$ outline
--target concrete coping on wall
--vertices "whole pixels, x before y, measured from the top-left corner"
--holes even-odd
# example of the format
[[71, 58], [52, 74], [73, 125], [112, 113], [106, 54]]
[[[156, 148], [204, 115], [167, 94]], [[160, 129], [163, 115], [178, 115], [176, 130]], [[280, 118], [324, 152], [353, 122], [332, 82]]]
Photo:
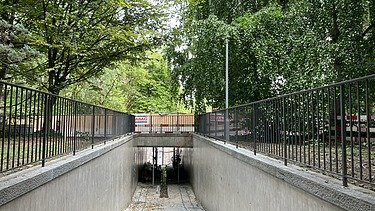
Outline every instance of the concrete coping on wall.
[[349, 187], [342, 186], [341, 181], [337, 179], [315, 172], [310, 171], [307, 169], [292, 164], [284, 165], [283, 161], [277, 160], [261, 154], [254, 155], [253, 151], [242, 148], [236, 148], [236, 146], [228, 143], [225, 144], [221, 141], [195, 134], [194, 134], [193, 139], [199, 139], [205, 141], [212, 146], [228, 154], [273, 176], [286, 182], [291, 185], [341, 208], [347, 210], [357, 211], [362, 210], [375, 210], [375, 192], [349, 184]]
[[187, 137], [192, 138], [193, 134], [194, 133], [187, 133], [182, 132], [178, 133], [140, 133], [134, 134], [134, 136], [135, 138], [140, 137], [164, 137], [162, 138], [167, 137]]
[[46, 162], [46, 167], [36, 166], [0, 178], [0, 206], [1, 206], [31, 191], [76, 168], [124, 144], [133, 139], [133, 134], [128, 136], [123, 136], [115, 138], [105, 144], [95, 146], [94, 149], [87, 149], [77, 152], [75, 156], [70, 155]]
[[190, 133], [140, 133], [134, 135], [134, 146], [141, 147], [180, 147], [189, 148], [193, 147], [193, 141], [192, 134]]

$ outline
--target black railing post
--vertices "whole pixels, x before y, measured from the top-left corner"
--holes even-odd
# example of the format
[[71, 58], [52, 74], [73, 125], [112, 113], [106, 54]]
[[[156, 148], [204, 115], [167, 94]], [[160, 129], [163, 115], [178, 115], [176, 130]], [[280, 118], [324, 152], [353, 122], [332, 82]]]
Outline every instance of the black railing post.
[[45, 98], [44, 115], [43, 135], [42, 152], [42, 167], [46, 166], [45, 165], [46, 155], [46, 144], [48, 137], [48, 133], [47, 135], [49, 124], [48, 126], [49, 118], [49, 95], [47, 94], [45, 94]]
[[107, 110], [105, 107], [104, 112], [104, 118], [105, 116], [104, 123], [104, 144], [106, 144], [107, 134]]
[[215, 138], [217, 138], [217, 122], [218, 124], [217, 119], [217, 112], [215, 112], [215, 114], [214, 118], [215, 118], [214, 122], [215, 126], [214, 125], [215, 129], [214, 127], [215, 132], [215, 136], [214, 134]]
[[204, 124], [205, 120], [205, 114], [202, 114], [202, 113], [198, 115], [199, 126], [198, 130], [199, 128], [199, 133], [202, 135], [204, 135], [205, 129], [205, 122]]
[[93, 108], [92, 113], [92, 136], [91, 145], [92, 149], [94, 148], [94, 144], [95, 128], [95, 106], [91, 107]]
[[202, 135], [206, 135], [204, 134], [205, 132], [205, 114], [200, 114], [199, 117], [200, 115], [199, 121], [200, 119], [200, 132]]
[[370, 130], [371, 125], [370, 120], [371, 122], [370, 113], [370, 108], [369, 89], [369, 79], [366, 79], [365, 82], [365, 98], [366, 116], [366, 128], [367, 146], [367, 153], [368, 171], [368, 176], [370, 184], [373, 180], [372, 173], [372, 157], [371, 153], [372, 147], [370, 133], [371, 128]]
[[253, 107], [253, 115], [252, 113], [253, 120], [252, 129], [253, 137], [253, 141], [254, 155], [256, 155], [257, 148], [256, 143], [256, 129], [257, 113], [257, 106], [254, 102]]
[[[125, 114], [121, 113], [121, 121], [122, 127], [121, 125], [122, 131], [121, 135], [128, 134], [132, 127], [132, 123], [131, 119], [126, 115], [128, 114]], [[104, 111], [104, 118], [105, 116], [105, 109]], [[104, 120], [104, 127], [106, 123]], [[104, 133], [104, 139], [106, 135]]]
[[205, 115], [208, 115], [208, 136], [211, 136], [211, 113], [209, 113]]
[[206, 114], [202, 114], [202, 118], [201, 116], [202, 120], [201, 118], [202, 124], [202, 135], [204, 135], [205, 137], [206, 133]]
[[224, 124], [224, 144], [225, 144], [227, 140], [228, 142], [230, 138], [229, 129], [229, 113], [228, 108], [225, 109]]
[[150, 113], [150, 124], [149, 133], [152, 133], [153, 129], [151, 128], [153, 127], [152, 122], [152, 113]]
[[210, 134], [210, 118], [209, 120], [210, 116], [209, 113], [206, 113], [205, 116], [205, 121], [206, 119], [205, 126], [206, 124], [205, 128], [206, 128], [205, 134], [209, 136]]
[[199, 134], [201, 134], [202, 129], [201, 128], [201, 114], [197, 115], [194, 115], [195, 121], [195, 130], [196, 130], [195, 132]]
[[209, 133], [209, 127], [208, 129], [209, 125], [209, 121], [208, 118], [210, 118], [206, 116], [208, 116], [207, 112], [204, 116], [205, 116], [204, 120], [205, 118], [205, 125], [204, 123], [205, 127], [205, 133], [203, 133], [207, 136]]
[[179, 114], [177, 111], [177, 132], [181, 131], [180, 130], [180, 125], [179, 118]]
[[343, 186], [347, 187], [347, 162], [346, 143], [346, 132], [345, 113], [344, 92], [344, 84], [341, 84], [340, 87], [340, 104], [341, 110], [340, 108], [341, 124], [341, 132], [342, 150], [342, 174]]
[[[1, 86], [4, 88], [3, 99], [3, 114], [1, 123], [2, 129], [2, 141], [1, 145], [0, 164], [0, 172], [4, 171], [3, 170], [4, 160], [4, 154], [6, 134], [5, 128], [6, 122], [6, 116], [7, 92], [7, 86], [6, 84]], [[1, 90], [0, 90], [1, 92], [3, 91]], [[8, 142], [9, 144], [9, 141]], [[9, 150], [9, 147], [8, 148]]]
[[131, 116], [132, 124], [131, 131], [129, 132], [133, 132], [131, 133], [135, 132], [135, 126], [136, 128], [135, 120], [135, 116], [131, 115], [129, 116]]
[[283, 103], [282, 108], [283, 106], [282, 111], [283, 118], [282, 125], [283, 123], [282, 129], [283, 127], [283, 137], [284, 135], [283, 139], [285, 140], [283, 140], [284, 156], [284, 164], [286, 167], [287, 163], [287, 150], [286, 133], [286, 121], [287, 123], [286, 119], [285, 106], [285, 97], [283, 97]]
[[238, 147], [238, 122], [239, 124], [238, 119], [238, 107], [236, 107], [235, 110], [235, 131], [236, 129], [235, 133], [236, 147], [237, 149]]
[[198, 123], [198, 127], [197, 125], [199, 134], [201, 134], [202, 136], [203, 132], [203, 127], [202, 129], [203, 125], [202, 127], [203, 119], [202, 121], [203, 117], [203, 114], [199, 114], [197, 117]]
[[17, 120], [18, 102], [18, 98], [19, 96], [18, 91], [19, 87], [17, 86], [15, 91], [15, 95], [14, 116], [13, 133], [13, 139], [12, 159], [12, 168], [16, 167], [15, 166], [16, 150], [17, 146], [16, 142], [17, 128]]
[[77, 154], [76, 153], [77, 137], [77, 101], [75, 101], [74, 104], [74, 130], [73, 145], [73, 155]]
[[199, 114], [197, 117], [198, 122], [197, 125], [198, 130], [199, 134], [201, 134], [202, 136], [203, 132], [203, 127], [202, 129], [203, 125], [202, 126], [203, 121], [202, 118], [203, 120], [203, 114]]

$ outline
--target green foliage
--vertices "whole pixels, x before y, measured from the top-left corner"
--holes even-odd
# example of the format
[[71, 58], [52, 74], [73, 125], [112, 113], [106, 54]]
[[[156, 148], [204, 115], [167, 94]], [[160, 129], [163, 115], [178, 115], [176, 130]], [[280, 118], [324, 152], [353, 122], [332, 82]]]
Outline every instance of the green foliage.
[[35, 49], [26, 44], [26, 40], [30, 39], [30, 35], [28, 31], [24, 27], [22, 24], [13, 24], [2, 18], [0, 18], [0, 79], [3, 80], [8, 78], [10, 73], [13, 73], [13, 75], [22, 71], [31, 60], [37, 58], [39, 54]]
[[99, 77], [90, 79], [86, 82], [77, 84], [62, 92], [63, 95], [95, 104], [119, 110], [135, 113], [162, 112], [167, 112], [184, 111], [183, 106], [179, 104], [178, 95], [178, 91], [172, 87], [170, 71], [166, 63], [161, 54], [157, 53], [148, 53], [148, 60], [139, 65], [133, 65], [128, 62], [121, 62], [114, 68], [105, 69], [105, 73]]
[[172, 31], [168, 51], [168, 60], [173, 68], [173, 75], [183, 86], [183, 93], [187, 102], [197, 104], [197, 110], [201, 111], [211, 105], [214, 109], [224, 106], [225, 37], [229, 39], [229, 102], [231, 106], [255, 101], [277, 95], [323, 85], [334, 82], [374, 73], [374, 43], [375, 33], [374, 2], [366, 0], [358, 1], [315, 1], [311, 0], [295, 1], [247, 1], [189, 0], [185, 9], [183, 25]]
[[78, 0], [54, 1], [47, 0], [39, 1], [22, 0], [15, 3], [9, 3], [1, 8], [5, 11], [11, 11], [13, 18], [25, 25], [32, 36], [28, 44], [43, 54], [43, 59], [36, 68], [23, 71], [22, 75], [28, 84], [41, 84], [50, 92], [56, 94], [69, 85], [83, 81], [91, 77], [96, 77], [103, 73], [103, 68], [108, 67], [118, 60], [139, 60], [145, 51], [154, 46], [159, 35], [156, 30], [160, 28], [164, 14], [155, 6], [146, 0], [134, 0], [130, 1], [114, 0], [76, 1]]

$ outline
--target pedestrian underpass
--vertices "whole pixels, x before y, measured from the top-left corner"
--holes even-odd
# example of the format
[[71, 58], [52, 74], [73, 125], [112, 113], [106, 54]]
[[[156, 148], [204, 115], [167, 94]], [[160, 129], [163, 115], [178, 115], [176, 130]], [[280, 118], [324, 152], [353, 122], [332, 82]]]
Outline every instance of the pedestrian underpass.
[[[252, 103], [223, 110], [197, 115], [195, 121], [193, 114], [174, 113], [145, 114], [133, 115], [68, 99], [16, 85], [1, 82], [6, 93], [15, 93], [4, 97], [4, 104], [10, 104], [0, 108], [5, 122], [1, 125], [0, 196], [0, 210], [107, 210], [122, 211], [127, 209], [226, 210], [375, 210], [374, 179], [374, 119], [368, 92], [363, 93], [358, 87], [368, 87], [368, 77]], [[169, 192], [168, 197], [158, 199], [157, 194]], [[39, 96], [22, 101], [23, 96]], [[358, 96], [355, 100], [343, 96]], [[345, 87], [357, 87], [357, 89], [345, 89]]]
[[[166, 199], [161, 199], [167, 203], [154, 206], [165, 207], [176, 206], [177, 210], [183, 210], [190, 207], [207, 210], [358, 210], [374, 210], [374, 194], [354, 187], [343, 188], [337, 180], [320, 174], [310, 172], [300, 167], [290, 165], [285, 167], [282, 162], [260, 155], [255, 156], [251, 151], [196, 134], [190, 134], [194, 147], [181, 148], [181, 165], [188, 177], [188, 186], [184, 183], [179, 186], [175, 182], [170, 184], [168, 191], [175, 198], [181, 188], [190, 186], [192, 191], [187, 194], [192, 197], [193, 191], [198, 202], [186, 203], [186, 197], [180, 198], [172, 204]], [[153, 185], [149, 182], [138, 187], [140, 171], [147, 159], [146, 146], [137, 147], [138, 138], [136, 134], [117, 138], [93, 149], [88, 149], [80, 152], [73, 156], [64, 157], [48, 163], [44, 168], [38, 166], [1, 178], [0, 200], [1, 204], [0, 210], [126, 210], [129, 206], [146, 203], [147, 199], [156, 195], [137, 196], [143, 191], [158, 193], [158, 181]], [[182, 139], [187, 137], [181, 134]]]

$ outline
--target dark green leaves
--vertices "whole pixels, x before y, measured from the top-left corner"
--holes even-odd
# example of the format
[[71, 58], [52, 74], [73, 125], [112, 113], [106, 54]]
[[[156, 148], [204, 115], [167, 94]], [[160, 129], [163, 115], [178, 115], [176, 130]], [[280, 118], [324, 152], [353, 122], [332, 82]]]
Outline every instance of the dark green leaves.
[[184, 25], [177, 31], [173, 33], [174, 38], [168, 51], [169, 59], [174, 70], [174, 76], [180, 81], [184, 88], [185, 100], [198, 105], [197, 110], [205, 110], [206, 106], [210, 105], [214, 108], [222, 108], [224, 104], [224, 75], [225, 63], [224, 40], [226, 36], [230, 39], [229, 52], [229, 79], [230, 105], [236, 105], [270, 97], [276, 95], [328, 84], [333, 82], [374, 73], [375, 26], [374, 21], [374, 3], [368, 0], [360, 1], [314, 1], [310, 0], [296, 1], [246, 1], [190, 0], [184, 15]]

